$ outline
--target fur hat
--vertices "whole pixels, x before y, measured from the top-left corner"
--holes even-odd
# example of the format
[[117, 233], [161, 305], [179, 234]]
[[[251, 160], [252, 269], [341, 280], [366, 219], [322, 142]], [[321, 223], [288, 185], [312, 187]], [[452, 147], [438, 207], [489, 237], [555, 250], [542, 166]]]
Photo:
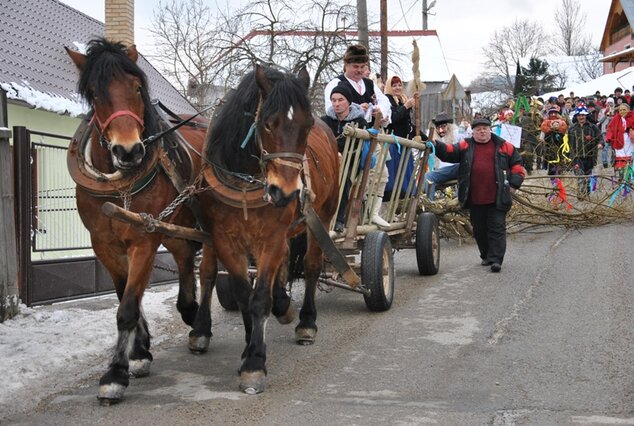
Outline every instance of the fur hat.
[[363, 45], [358, 44], [356, 45], [352, 45], [348, 47], [344, 55], [344, 64], [357, 63], [369, 63], [369, 56], [367, 50]]
[[332, 89], [330, 96], [331, 98], [334, 93], [338, 93], [345, 97], [349, 103], [352, 103], [352, 93], [348, 86], [344, 84], [340, 83]]
[[448, 116], [446, 112], [440, 112], [432, 121], [435, 126], [439, 126], [440, 125], [449, 123], [453, 123], [453, 119]]

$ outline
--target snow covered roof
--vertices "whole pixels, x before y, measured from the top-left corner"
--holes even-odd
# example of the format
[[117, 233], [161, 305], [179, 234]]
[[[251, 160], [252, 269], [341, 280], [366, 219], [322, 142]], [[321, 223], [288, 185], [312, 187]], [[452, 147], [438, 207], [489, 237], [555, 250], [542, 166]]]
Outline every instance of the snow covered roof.
[[632, 89], [634, 85], [634, 67], [630, 67], [620, 71], [609, 74], [605, 74], [599, 78], [583, 83], [573, 84], [559, 91], [544, 94], [541, 96], [544, 100], [551, 96], [557, 96], [563, 93], [565, 97], [572, 91], [578, 96], [582, 96], [593, 95], [598, 89], [602, 95], [603, 94], [607, 95], [613, 93], [615, 88], [620, 87], [624, 89]]
[[[87, 106], [83, 104], [76, 92], [78, 77], [78, 71], [66, 53], [63, 47], [77, 48], [92, 39], [104, 34], [104, 24], [56, 0], [3, 0], [0, 14], [0, 86], [7, 91], [8, 98], [24, 102], [31, 106], [62, 114], [67, 113], [75, 116], [87, 111]], [[141, 55], [138, 62], [150, 81], [150, 96], [159, 99], [175, 112], [183, 114], [194, 114], [196, 109]]]

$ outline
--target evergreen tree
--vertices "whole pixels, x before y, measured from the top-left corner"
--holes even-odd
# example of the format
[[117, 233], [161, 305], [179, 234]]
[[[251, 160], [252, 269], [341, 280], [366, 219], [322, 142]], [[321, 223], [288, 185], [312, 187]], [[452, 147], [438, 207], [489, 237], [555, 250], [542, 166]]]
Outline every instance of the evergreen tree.
[[545, 61], [532, 57], [529, 62], [528, 67], [519, 67], [521, 71], [516, 78], [514, 94], [523, 93], [527, 95], [540, 95], [544, 93], [559, 90], [560, 88], [555, 85], [556, 76], [549, 73], [549, 64]]

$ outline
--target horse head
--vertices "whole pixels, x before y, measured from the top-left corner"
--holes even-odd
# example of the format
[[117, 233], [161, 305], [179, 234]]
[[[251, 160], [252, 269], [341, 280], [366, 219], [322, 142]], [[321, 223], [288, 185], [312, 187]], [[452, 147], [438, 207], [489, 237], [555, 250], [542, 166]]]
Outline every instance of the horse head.
[[134, 45], [127, 48], [119, 43], [111, 43], [103, 39], [89, 41], [87, 54], [65, 49], [80, 71], [79, 92], [93, 109], [93, 123], [96, 127], [102, 147], [109, 151], [111, 164], [115, 169], [124, 171], [133, 169], [140, 165], [144, 158], [146, 149], [142, 140], [148, 121], [148, 116], [151, 112], [147, 88], [146, 76], [137, 65], [138, 53]]
[[260, 93], [260, 104], [256, 119], [256, 133], [260, 143], [262, 167], [266, 176], [266, 197], [270, 203], [281, 208], [297, 198], [302, 186], [300, 174], [303, 166], [303, 159], [306, 148], [308, 135], [314, 123], [307, 92], [310, 79], [304, 66], [297, 75], [285, 75], [278, 79], [271, 80], [262, 66], [256, 65], [255, 77]]

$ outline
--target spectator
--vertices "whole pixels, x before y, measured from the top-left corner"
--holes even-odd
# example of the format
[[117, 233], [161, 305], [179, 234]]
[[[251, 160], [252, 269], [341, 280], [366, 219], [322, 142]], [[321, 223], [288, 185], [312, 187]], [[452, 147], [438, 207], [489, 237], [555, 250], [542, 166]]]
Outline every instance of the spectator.
[[[346, 124], [350, 123], [354, 123], [360, 128], [367, 128], [367, 123], [364, 118], [365, 112], [358, 104], [350, 102], [353, 98], [351, 91], [348, 85], [339, 84], [332, 89], [330, 97], [330, 105], [326, 111], [326, 115], [321, 117], [324, 122], [330, 127], [336, 137], [339, 153], [343, 152], [345, 145], [345, 138], [342, 133]], [[353, 170], [349, 170], [344, 183], [343, 193], [338, 211], [334, 229], [338, 233], [343, 232], [351, 182], [350, 178]]]
[[531, 175], [533, 170], [535, 159], [535, 150], [538, 144], [539, 129], [536, 125], [531, 116], [525, 111], [524, 107], [520, 107], [518, 120], [518, 124], [522, 129], [521, 138], [520, 155], [522, 158], [524, 166], [528, 175]]
[[472, 126], [473, 136], [456, 143], [448, 145], [440, 141], [434, 141], [437, 155], [441, 160], [459, 164], [458, 181], [458, 197], [461, 207], [469, 209], [473, 233], [479, 250], [482, 266], [489, 265], [492, 272], [500, 272], [506, 249], [506, 215], [512, 204], [512, 193], [521, 186], [526, 172], [521, 164], [520, 155], [511, 143], [491, 133], [491, 122], [485, 118], [473, 120]]
[[[585, 107], [581, 106], [575, 110], [576, 123], [571, 126], [568, 131], [570, 150], [570, 155], [574, 169], [574, 174], [578, 176], [590, 176], [595, 165], [599, 147], [602, 148], [601, 139], [601, 132], [598, 126], [592, 123], [588, 120], [588, 111]], [[589, 177], [579, 178], [579, 197], [584, 198], [588, 196], [591, 190]]]
[[[360, 106], [352, 102], [353, 95], [348, 85], [344, 84], [339, 84], [333, 88], [331, 95], [331, 105], [326, 114], [322, 119], [333, 131], [337, 139], [338, 150], [341, 154], [345, 147], [345, 140], [342, 134], [343, 129], [345, 125], [352, 122], [356, 123], [358, 127], [362, 128], [367, 127], [367, 122], [364, 117], [365, 113]], [[372, 202], [371, 221], [381, 227], [390, 227], [389, 223], [379, 216], [379, 211], [384, 189], [387, 182], [387, 171], [385, 170], [378, 179], [375, 191], [371, 196], [369, 202]], [[344, 186], [343, 193], [336, 219], [334, 230], [339, 233], [344, 231], [346, 212], [351, 184], [351, 178], [357, 172], [351, 168], [344, 182]], [[376, 173], [373, 169], [372, 173]]]
[[[412, 121], [412, 110], [416, 101], [414, 97], [407, 97], [403, 92], [403, 83], [399, 76], [394, 75], [388, 77], [385, 89], [385, 94], [390, 102], [391, 106], [391, 122], [387, 130], [397, 136], [408, 139], [413, 139], [415, 135], [415, 127]], [[388, 170], [388, 181], [385, 190], [384, 197], [385, 201], [390, 199], [397, 179], [398, 168], [401, 160], [401, 150], [399, 145], [395, 144], [389, 144], [389, 151], [390, 158], [386, 163]], [[400, 192], [399, 197], [405, 196], [414, 167], [413, 157], [410, 157], [407, 163]], [[427, 136], [423, 134], [421, 140], [427, 140]]]
[[623, 97], [623, 90], [621, 87], [617, 87], [614, 91], [614, 97], [616, 105], [618, 105], [621, 103], [625, 102], [624, 98]]
[[366, 48], [362, 45], [351, 45], [347, 49], [344, 55], [344, 73], [335, 78], [328, 83], [325, 88], [324, 93], [325, 102], [324, 107], [326, 111], [331, 106], [330, 95], [334, 87], [341, 83], [348, 86], [352, 95], [352, 102], [358, 104], [365, 112], [365, 119], [372, 125], [374, 119], [380, 110], [382, 118], [389, 121], [391, 110], [389, 101], [386, 97], [371, 79], [363, 77], [368, 68], [369, 56]]
[[608, 141], [606, 136], [607, 128], [615, 113], [615, 104], [614, 99], [611, 97], [606, 99], [606, 106], [599, 113], [598, 118], [598, 122], [603, 138], [603, 148], [601, 154], [603, 168], [608, 168], [613, 162], [613, 150], [610, 141]]
[[631, 128], [634, 127], [634, 113], [629, 111], [629, 106], [625, 104], [621, 104], [617, 108], [618, 113], [612, 119], [608, 125], [606, 139], [612, 146], [615, 152], [615, 157], [614, 168], [620, 179], [623, 179], [626, 166], [632, 162], [632, 151]]
[[541, 123], [541, 130], [544, 134], [543, 139], [545, 143], [543, 155], [546, 162], [546, 167], [548, 171], [548, 175], [560, 175], [562, 170], [561, 165], [565, 158], [563, 152], [564, 136], [566, 135], [568, 128], [567, 122], [561, 118], [559, 108], [555, 106], [548, 111], [548, 117]]
[[[429, 200], [434, 202], [435, 198], [436, 186], [458, 178], [458, 169], [459, 165], [445, 162], [439, 162], [436, 170], [429, 171], [425, 175], [425, 191]], [[438, 135], [437, 140], [446, 144], [451, 145], [460, 141], [458, 137], [458, 133], [453, 121], [445, 112], [440, 112], [432, 121], [435, 127], [435, 133]]]

